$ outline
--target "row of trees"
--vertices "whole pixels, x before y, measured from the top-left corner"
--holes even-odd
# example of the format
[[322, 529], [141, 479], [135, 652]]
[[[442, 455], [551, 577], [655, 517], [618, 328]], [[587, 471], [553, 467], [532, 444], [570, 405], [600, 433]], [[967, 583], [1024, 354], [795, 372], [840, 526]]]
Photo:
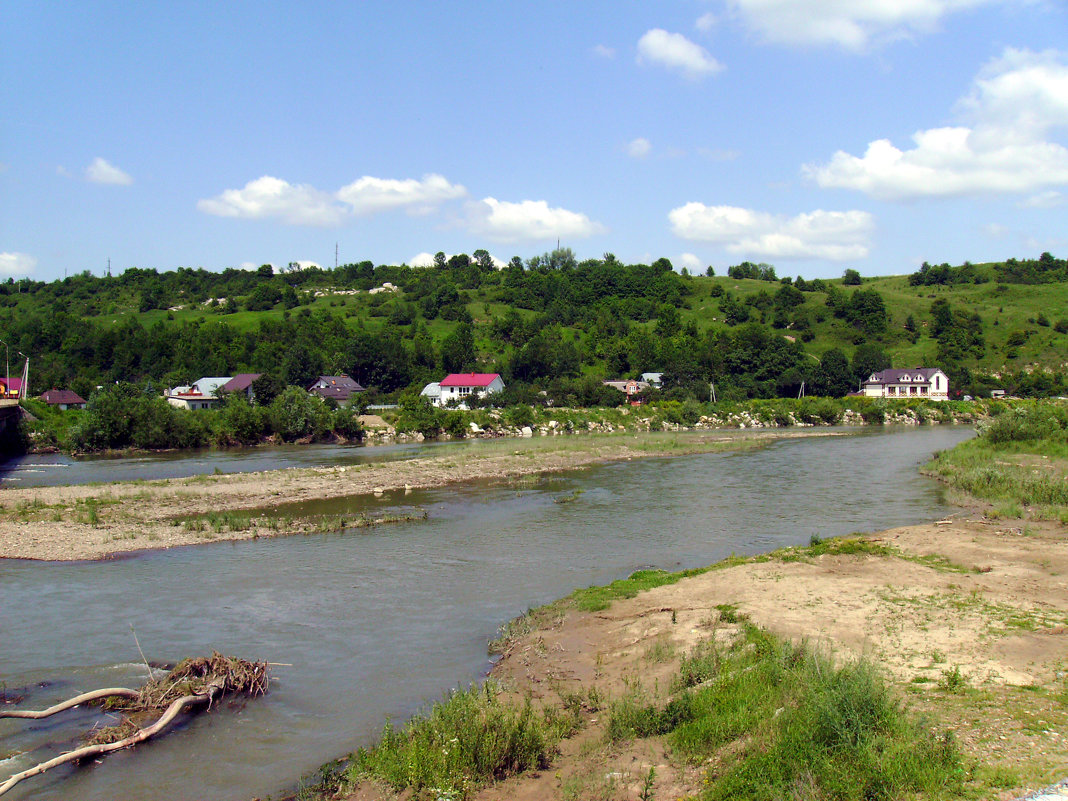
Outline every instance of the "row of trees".
[[40, 403], [30, 404], [41, 422], [31, 425], [39, 445], [51, 444], [69, 450], [84, 452], [131, 448], [156, 450], [194, 448], [209, 445], [252, 445], [272, 436], [282, 441], [291, 442], [299, 439], [314, 440], [336, 437], [352, 440], [362, 436], [357, 409], [336, 406], [296, 387], [285, 388], [268, 403], [251, 404], [241, 393], [229, 395], [218, 409], [193, 412], [172, 406], [150, 386], [125, 382], [101, 388], [91, 393], [85, 409], [59, 414]]

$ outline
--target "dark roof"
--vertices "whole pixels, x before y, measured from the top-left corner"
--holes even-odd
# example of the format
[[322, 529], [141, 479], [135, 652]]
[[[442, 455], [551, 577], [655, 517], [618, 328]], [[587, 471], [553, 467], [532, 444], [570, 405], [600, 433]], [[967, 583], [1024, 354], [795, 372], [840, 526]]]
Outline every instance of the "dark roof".
[[325, 399], [330, 398], [340, 402], [347, 401], [354, 394], [364, 391], [364, 387], [345, 374], [340, 376], [320, 376], [307, 391]]
[[250, 385], [263, 374], [245, 373], [235, 375], [235, 376], [222, 386], [223, 391], [230, 392], [243, 391], [247, 391]]
[[930, 382], [935, 373], [941, 372], [939, 368], [932, 368], [917, 367], [908, 369], [888, 369], [871, 375], [865, 383], [869, 384], [876, 383], [881, 384], [916, 383], [916, 376], [922, 376], [921, 382]]
[[84, 404], [87, 402], [76, 393], [70, 390], [58, 390], [54, 389], [47, 391], [40, 396], [40, 399], [49, 404], [54, 405], [65, 404], [69, 405], [76, 404]]

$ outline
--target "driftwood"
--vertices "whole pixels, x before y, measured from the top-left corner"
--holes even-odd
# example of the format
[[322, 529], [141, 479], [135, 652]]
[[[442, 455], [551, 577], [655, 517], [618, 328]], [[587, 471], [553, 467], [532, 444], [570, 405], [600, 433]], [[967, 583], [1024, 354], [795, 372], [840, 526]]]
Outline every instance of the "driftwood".
[[42, 719], [85, 703], [112, 697], [126, 697], [136, 699], [140, 696], [140, 691], [123, 688], [108, 688], [84, 693], [41, 711], [19, 710], [0, 710], [0, 718]]
[[241, 693], [254, 696], [264, 694], [268, 688], [267, 664], [248, 662], [214, 653], [211, 657], [185, 660], [177, 666], [163, 679], [150, 681], [139, 690], [116, 688], [87, 692], [42, 711], [4, 711], [0, 716], [33, 719], [40, 719], [84, 703], [106, 699], [125, 699], [115, 706], [134, 715], [163, 709], [162, 715], [151, 725], [139, 727], [128, 719], [123, 725], [91, 732], [90, 744], [63, 754], [12, 776], [0, 784], [0, 796], [24, 780], [64, 764], [102, 755], [138, 744], [165, 731], [186, 710], [206, 704], [210, 707], [213, 701], [227, 693]]

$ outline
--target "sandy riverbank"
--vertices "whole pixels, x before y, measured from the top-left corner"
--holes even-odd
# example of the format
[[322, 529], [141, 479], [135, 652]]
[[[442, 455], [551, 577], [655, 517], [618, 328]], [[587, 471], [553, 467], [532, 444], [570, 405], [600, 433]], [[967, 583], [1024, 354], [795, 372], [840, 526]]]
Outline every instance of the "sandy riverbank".
[[[714, 570], [613, 602], [604, 612], [582, 612], [566, 600], [534, 613], [531, 630], [512, 638], [492, 674], [517, 701], [528, 695], [542, 703], [562, 706], [567, 695], [589, 697], [593, 687], [602, 699], [619, 698], [639, 683], [657, 703], [665, 703], [682, 658], [704, 639], [729, 640], [741, 615], [779, 635], [827, 649], [842, 660], [864, 655], [884, 670], [910, 707], [953, 731], [969, 764], [979, 766], [973, 786], [979, 797], [1010, 799], [1063, 778], [1068, 752], [1068, 706], [1063, 702], [1068, 648], [1068, 530], [1065, 526], [984, 520], [980, 514], [963, 513], [943, 522], [894, 529], [870, 536], [880, 552], [809, 555], [799, 548]], [[513, 778], [475, 794], [480, 801], [586, 798], [613, 799], [698, 797], [715, 758], [697, 766], [675, 757], [664, 738], [652, 737], [611, 744], [604, 735], [609, 712], [605, 705], [587, 709], [581, 732], [564, 742], [550, 769]], [[392, 797], [369, 783], [348, 797], [362, 801]], [[725, 747], [725, 758], [738, 751], [734, 744]]]
[[[570, 470], [610, 461], [756, 447], [778, 439], [842, 434], [816, 429], [569, 437], [460, 443], [435, 455], [408, 460], [343, 467], [303, 468], [153, 481], [0, 490], [0, 558], [51, 560], [81, 560], [106, 558], [133, 551], [301, 533], [316, 530], [314, 522], [288, 519], [282, 528], [273, 520], [259, 516], [261, 512], [284, 504], [444, 486], [456, 482], [509, 478]], [[220, 513], [235, 513], [241, 517], [240, 527], [207, 525], [202, 520]]]

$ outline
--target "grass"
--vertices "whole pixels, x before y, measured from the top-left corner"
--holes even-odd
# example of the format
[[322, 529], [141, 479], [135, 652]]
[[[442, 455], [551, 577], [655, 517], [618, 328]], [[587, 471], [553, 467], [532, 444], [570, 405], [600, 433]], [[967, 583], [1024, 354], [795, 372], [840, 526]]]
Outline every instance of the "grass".
[[993, 506], [992, 515], [997, 517], [1047, 519], [1068, 523], [1068, 405], [1057, 400], [1023, 405], [1002, 414], [978, 428], [979, 436], [935, 457], [924, 469], [956, 490]]
[[423, 715], [417, 716], [399, 730], [387, 724], [377, 745], [368, 749], [361, 749], [351, 757], [342, 782], [353, 783], [368, 779], [379, 781], [398, 792], [409, 790], [418, 798], [466, 799], [480, 786], [527, 770], [547, 768], [560, 740], [574, 732], [579, 723], [576, 716], [552, 709], [537, 712], [529, 700], [517, 706], [501, 702], [499, 688], [489, 681], [482, 687], [452, 692]]
[[927, 798], [957, 797], [970, 776], [949, 733], [934, 733], [905, 709], [876, 669], [865, 660], [837, 666], [826, 656], [806, 647], [791, 645], [748, 623], [743, 623], [738, 637], [726, 647], [704, 642], [683, 664], [686, 684], [699, 689], [684, 689], [662, 708], [632, 700], [611, 709], [620, 715], [619, 723], [609, 722], [609, 729], [664, 732], [675, 751], [696, 764], [709, 764], [702, 799], [870, 799], [910, 797], [921, 792]]

